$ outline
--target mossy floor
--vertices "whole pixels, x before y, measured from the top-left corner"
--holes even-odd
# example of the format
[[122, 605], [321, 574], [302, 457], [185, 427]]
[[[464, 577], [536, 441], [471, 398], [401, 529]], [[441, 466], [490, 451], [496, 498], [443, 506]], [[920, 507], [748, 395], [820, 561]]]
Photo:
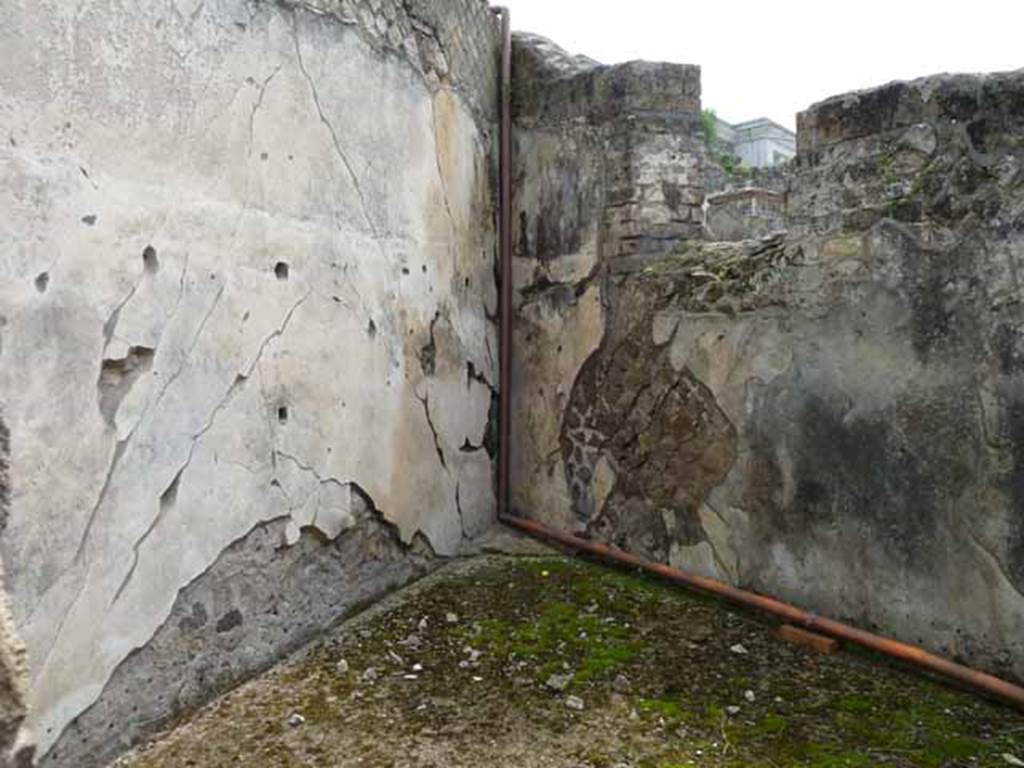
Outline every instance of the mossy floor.
[[[909, 766], [1007, 766], [1024, 757], [1024, 717], [1012, 710], [887, 664], [850, 648], [826, 657], [778, 640], [769, 621], [656, 581], [571, 559], [492, 557], [453, 565], [360, 618], [343, 625], [304, 652], [211, 705], [158, 742], [120, 761], [117, 765], [144, 768], [175, 766], [406, 766], [674, 768], [681, 766]], [[546, 686], [552, 675], [572, 675], [564, 691]]]

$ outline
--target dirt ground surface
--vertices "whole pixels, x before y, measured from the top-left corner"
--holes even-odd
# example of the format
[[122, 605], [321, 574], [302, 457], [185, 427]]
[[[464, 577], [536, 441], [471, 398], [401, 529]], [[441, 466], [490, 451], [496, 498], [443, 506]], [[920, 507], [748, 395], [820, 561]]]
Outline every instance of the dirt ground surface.
[[346, 623], [268, 673], [221, 698], [159, 740], [116, 762], [122, 768], [165, 768], [171, 766], [331, 766], [677, 768], [681, 766], [749, 766], [837, 768], [841, 766], [1024, 766], [1024, 715], [850, 648], [825, 656], [780, 640], [771, 621], [649, 578], [555, 555], [540, 557], [488, 556], [453, 564]]

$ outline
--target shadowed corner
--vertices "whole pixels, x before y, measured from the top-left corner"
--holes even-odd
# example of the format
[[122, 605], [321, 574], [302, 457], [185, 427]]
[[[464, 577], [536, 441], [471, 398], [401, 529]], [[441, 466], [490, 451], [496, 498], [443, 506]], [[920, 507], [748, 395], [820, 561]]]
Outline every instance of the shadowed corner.
[[[26, 694], [27, 684], [27, 675], [24, 646], [17, 635], [4, 588], [3, 565], [0, 561], [0, 768], [26, 768], [34, 763], [35, 748], [29, 744], [28, 734], [21, 729], [27, 714]], [[9, 467], [9, 432], [0, 412], [0, 536], [4, 531], [7, 523], [10, 494]]]

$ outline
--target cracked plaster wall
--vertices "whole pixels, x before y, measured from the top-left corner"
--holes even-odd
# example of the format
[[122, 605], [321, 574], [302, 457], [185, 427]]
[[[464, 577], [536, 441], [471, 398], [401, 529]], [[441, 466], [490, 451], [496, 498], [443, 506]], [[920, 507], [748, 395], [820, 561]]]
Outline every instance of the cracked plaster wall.
[[[126, 729], [166, 715], [151, 688], [135, 686], [148, 721], [107, 689], [171, 622], [183, 590], [213, 573], [231, 546], [272, 523], [281, 547], [304, 546], [314, 531], [328, 560], [354, 529], [383, 524], [406, 558], [423, 549], [449, 556], [488, 526], [493, 515], [492, 466], [486, 447], [496, 372], [492, 147], [497, 34], [483, 0], [380, 2], [248, 2], [237, 0], [50, 2], [16, 3], [0, 22], [0, 43], [8, 63], [0, 77], [0, 393], [12, 438], [12, 507], [2, 542], [14, 618], [29, 650], [31, 729], [45, 754], [72, 721], [98, 702]], [[265, 664], [311, 628], [300, 621], [250, 664], [241, 653], [235, 673]], [[90, 748], [52, 764], [83, 765]], [[333, 602], [316, 621], [345, 609], [344, 599]], [[377, 587], [394, 582], [384, 568]], [[361, 590], [357, 568], [350, 591]]]
[[[517, 108], [521, 155], [517, 187], [517, 307], [514, 361], [515, 505], [519, 512], [564, 528], [578, 529], [649, 557], [787, 599], [812, 610], [914, 642], [1012, 678], [1024, 679], [1024, 506], [1021, 502], [1021, 287], [1017, 276], [1024, 258], [1024, 73], [929, 78], [830, 99], [800, 115], [799, 156], [791, 169], [785, 211], [789, 235], [716, 243], [707, 229], [666, 231], [641, 215], [626, 228], [611, 228], [600, 214], [616, 178], [604, 172], [591, 116], [622, 109], [642, 136], [645, 101], [665, 92], [654, 85], [643, 95], [593, 85], [607, 70], [542, 43], [520, 38], [522, 71], [556, 72], [532, 81]], [[685, 174], [676, 157], [647, 153], [646, 172], [628, 174], [639, 210], [668, 200], [660, 191], [683, 186], [703, 195], [703, 177]], [[694, 168], [705, 168], [695, 148]]]

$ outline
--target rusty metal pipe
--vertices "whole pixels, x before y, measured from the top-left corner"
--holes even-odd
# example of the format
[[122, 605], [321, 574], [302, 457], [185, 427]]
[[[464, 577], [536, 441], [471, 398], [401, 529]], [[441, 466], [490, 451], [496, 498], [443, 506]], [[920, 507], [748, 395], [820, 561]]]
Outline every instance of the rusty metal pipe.
[[499, 256], [500, 263], [499, 330], [499, 427], [498, 512], [501, 522], [539, 538], [547, 539], [619, 564], [645, 571], [672, 582], [693, 588], [779, 617], [788, 622], [841, 640], [845, 640], [956, 681], [980, 692], [1002, 700], [1020, 709], [1024, 709], [1024, 688], [983, 672], [964, 666], [915, 646], [870, 633], [831, 619], [823, 618], [773, 598], [753, 593], [713, 579], [687, 573], [666, 565], [652, 562], [633, 554], [575, 536], [536, 522], [510, 515], [510, 421], [512, 257], [511, 186], [511, 85], [512, 81], [510, 12], [506, 7], [492, 9], [500, 17], [502, 45], [500, 67], [500, 171]]
[[510, 500], [510, 439], [511, 431], [510, 382], [512, 333], [512, 238], [511, 203], [512, 199], [511, 138], [512, 127], [511, 104], [512, 60], [512, 36], [509, 8], [497, 7], [492, 9], [500, 18], [501, 36], [499, 98], [500, 107], [499, 164], [500, 207], [499, 212], [499, 412], [497, 502], [499, 516], [508, 516]]
[[538, 538], [547, 539], [619, 564], [643, 570], [666, 580], [721, 597], [736, 603], [770, 613], [792, 624], [842, 640], [848, 641], [959, 682], [982, 693], [1002, 700], [1020, 709], [1024, 709], [1024, 689], [1007, 681], [931, 653], [919, 647], [874, 634], [831, 619], [820, 617], [779, 600], [740, 589], [714, 579], [691, 574], [663, 564], [652, 562], [633, 554], [573, 535], [527, 519], [506, 515], [500, 518], [502, 522]]

